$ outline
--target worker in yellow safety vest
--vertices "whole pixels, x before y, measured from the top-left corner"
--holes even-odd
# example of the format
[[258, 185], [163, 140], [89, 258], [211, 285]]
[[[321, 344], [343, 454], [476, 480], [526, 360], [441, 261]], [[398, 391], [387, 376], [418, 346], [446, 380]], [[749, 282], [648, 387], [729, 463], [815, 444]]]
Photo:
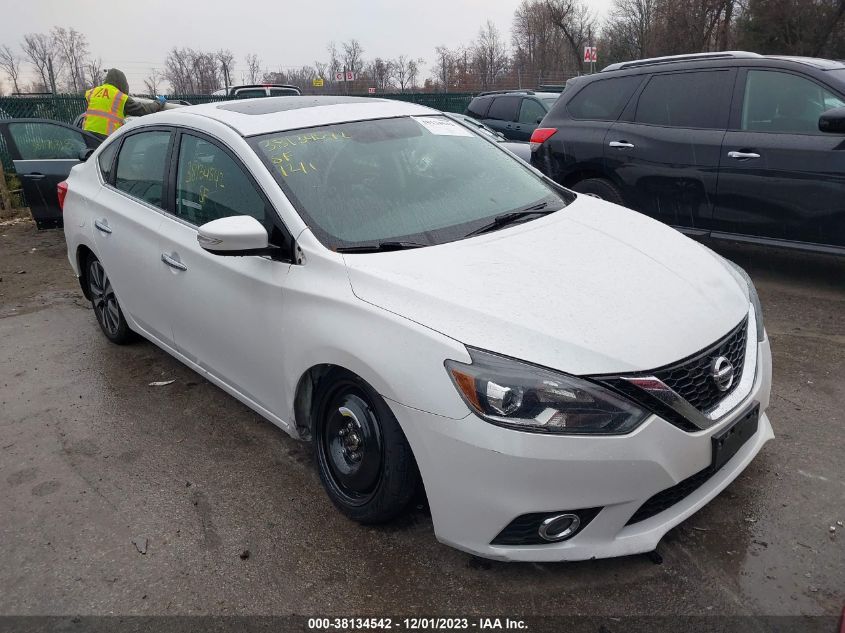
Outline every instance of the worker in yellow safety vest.
[[159, 111], [164, 108], [165, 97], [157, 97], [157, 100], [146, 103], [139, 102], [128, 95], [128, 84], [125, 74], [117, 69], [110, 69], [107, 73], [103, 84], [89, 89], [85, 94], [87, 106], [83, 125], [83, 129], [96, 135], [105, 138], [124, 124], [126, 116], [141, 116]]

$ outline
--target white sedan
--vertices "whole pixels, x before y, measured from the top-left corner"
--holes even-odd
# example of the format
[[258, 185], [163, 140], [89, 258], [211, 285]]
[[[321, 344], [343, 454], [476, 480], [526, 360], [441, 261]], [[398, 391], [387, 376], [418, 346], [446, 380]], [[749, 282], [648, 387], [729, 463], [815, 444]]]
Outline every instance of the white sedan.
[[322, 482], [333, 503], [354, 521], [382, 523], [403, 512], [419, 485], [425, 487], [437, 539], [466, 551], [494, 559], [546, 561], [587, 559], [652, 551], [665, 533], [707, 503], [737, 477], [773, 435], [768, 415], [772, 360], [755, 289], [743, 271], [674, 230], [629, 210], [563, 189], [482, 135], [422, 106], [394, 101], [337, 97], [283, 97], [202, 105], [150, 115], [119, 130], [60, 185], [69, 258], [105, 336], [117, 344], [144, 336], [292, 435], [312, 442]]

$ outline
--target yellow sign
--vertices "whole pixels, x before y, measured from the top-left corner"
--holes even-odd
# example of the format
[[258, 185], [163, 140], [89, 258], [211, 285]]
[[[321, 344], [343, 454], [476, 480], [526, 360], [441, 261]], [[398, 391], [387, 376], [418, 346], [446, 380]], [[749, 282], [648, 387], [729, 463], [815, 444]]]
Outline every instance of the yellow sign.
[[313, 87], [323, 87], [324, 83], [324, 79], [320, 77], [312, 79], [312, 83]]

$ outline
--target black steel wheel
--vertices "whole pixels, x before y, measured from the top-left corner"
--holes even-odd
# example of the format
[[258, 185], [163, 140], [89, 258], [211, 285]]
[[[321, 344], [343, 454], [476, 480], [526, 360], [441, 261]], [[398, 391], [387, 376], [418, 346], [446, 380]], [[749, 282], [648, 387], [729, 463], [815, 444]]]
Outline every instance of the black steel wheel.
[[390, 409], [379, 395], [362, 380], [347, 372], [337, 371], [324, 378], [319, 385], [314, 410], [315, 431], [313, 435], [317, 462], [321, 480], [333, 503], [350, 518], [363, 523], [376, 523], [390, 520], [404, 510], [415, 491], [419, 480], [417, 468], [409, 445]]
[[100, 261], [95, 256], [88, 258], [86, 276], [88, 291], [96, 318], [105, 336], [111, 341], [117, 344], [123, 344], [129, 342], [132, 338], [132, 333], [121, 310], [110, 279]]

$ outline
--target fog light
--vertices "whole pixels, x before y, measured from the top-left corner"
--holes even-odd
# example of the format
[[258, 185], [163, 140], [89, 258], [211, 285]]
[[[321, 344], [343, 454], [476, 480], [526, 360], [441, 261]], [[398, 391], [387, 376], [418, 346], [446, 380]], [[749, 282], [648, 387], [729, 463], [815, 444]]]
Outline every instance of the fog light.
[[544, 540], [550, 542], [556, 542], [564, 540], [575, 534], [580, 526], [580, 519], [578, 515], [570, 513], [565, 513], [546, 518], [540, 525], [538, 532], [539, 536]]

